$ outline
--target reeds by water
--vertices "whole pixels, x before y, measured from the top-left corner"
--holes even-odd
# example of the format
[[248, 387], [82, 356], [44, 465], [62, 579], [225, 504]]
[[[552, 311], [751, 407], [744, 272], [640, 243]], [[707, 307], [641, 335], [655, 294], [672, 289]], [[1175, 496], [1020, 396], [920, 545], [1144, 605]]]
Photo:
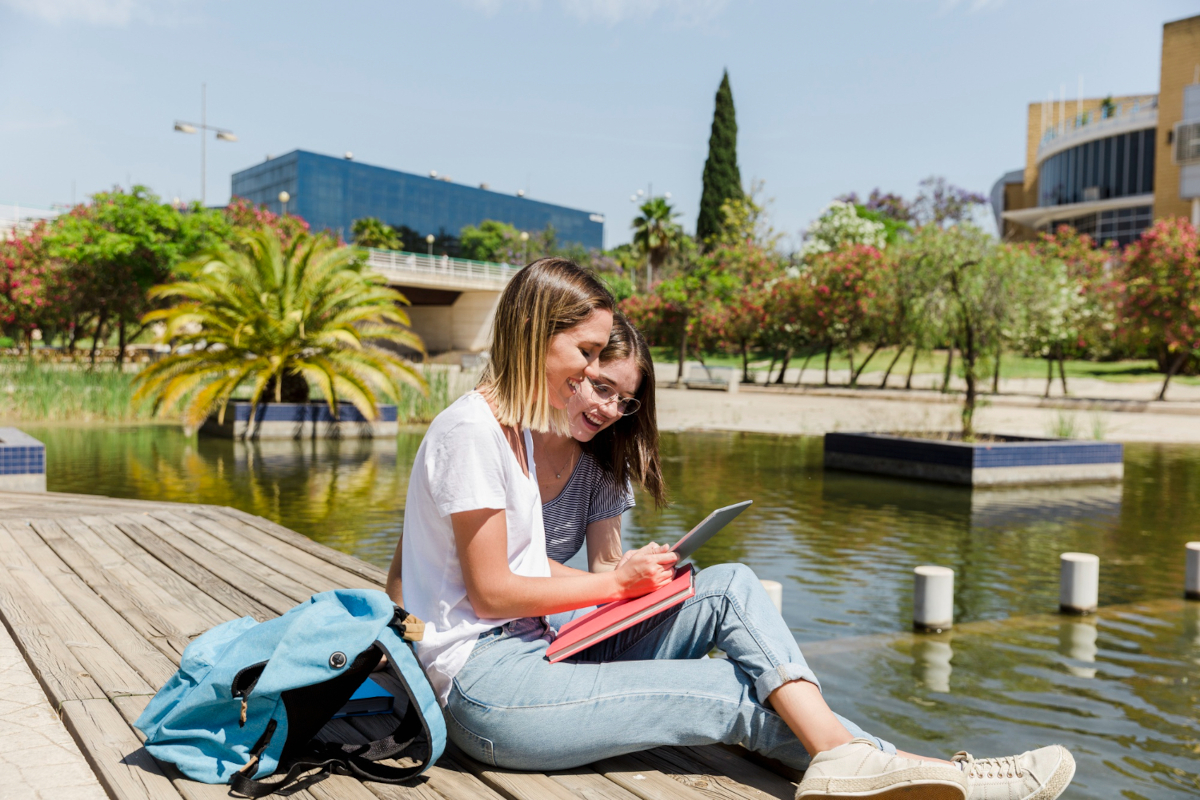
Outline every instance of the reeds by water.
[[0, 360], [0, 420], [8, 422], [123, 422], [149, 420], [152, 416], [152, 409], [144, 404], [135, 405], [132, 400], [134, 374], [116, 372], [111, 366], [95, 370], [44, 365], [22, 360]]

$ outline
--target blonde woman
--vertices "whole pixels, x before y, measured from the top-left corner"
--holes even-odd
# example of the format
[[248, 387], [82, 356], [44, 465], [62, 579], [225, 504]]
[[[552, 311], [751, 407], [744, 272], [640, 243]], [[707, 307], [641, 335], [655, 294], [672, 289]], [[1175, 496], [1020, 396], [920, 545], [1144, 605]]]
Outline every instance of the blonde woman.
[[[548, 560], [530, 433], [565, 427], [565, 408], [588, 380], [598, 380], [598, 357], [609, 340], [614, 300], [594, 278], [569, 260], [543, 259], [523, 269], [504, 290], [495, 316], [491, 362], [478, 391], [462, 397], [433, 421], [418, 451], [408, 491], [402, 540], [389, 574], [389, 591], [398, 602], [401, 576], [406, 608], [429, 623], [416, 652], [445, 710], [450, 738], [469, 755], [489, 765], [532, 770], [565, 769], [614, 755], [657, 746], [738, 743], [807, 771], [796, 797], [916, 797], [960, 800], [990, 787], [972, 780], [973, 771], [998, 776], [1007, 797], [1055, 798], [1074, 772], [1069, 753], [1057, 747], [1003, 760], [974, 761], [964, 754], [957, 764], [909, 757], [832, 713], [791, 634], [752, 572], [742, 565], [720, 565], [697, 573], [695, 596], [634, 634], [628, 631], [590, 648], [574, 659], [552, 664], [543, 655], [552, 636], [544, 615], [640, 595], [667, 584], [673, 575], [675, 555], [654, 544], [635, 551], [611, 572], [580, 572]], [[717, 646], [729, 659], [704, 657]]]

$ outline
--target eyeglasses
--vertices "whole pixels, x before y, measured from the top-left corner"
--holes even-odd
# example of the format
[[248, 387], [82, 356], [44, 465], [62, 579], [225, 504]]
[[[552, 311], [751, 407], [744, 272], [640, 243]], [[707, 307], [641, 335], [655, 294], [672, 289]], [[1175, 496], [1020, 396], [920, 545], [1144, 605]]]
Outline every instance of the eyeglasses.
[[640, 401], [632, 397], [623, 397], [612, 387], [602, 383], [598, 383], [588, 378], [588, 381], [599, 400], [601, 405], [605, 405], [616, 402], [619, 413], [624, 417], [636, 414], [640, 408]]

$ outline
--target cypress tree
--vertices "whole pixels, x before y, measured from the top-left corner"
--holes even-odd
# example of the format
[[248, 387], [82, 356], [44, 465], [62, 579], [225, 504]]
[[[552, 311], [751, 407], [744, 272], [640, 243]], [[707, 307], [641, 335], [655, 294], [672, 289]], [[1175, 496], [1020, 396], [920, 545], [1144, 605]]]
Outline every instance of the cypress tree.
[[709, 151], [703, 174], [703, 186], [696, 235], [702, 244], [710, 237], [719, 232], [725, 223], [720, 208], [727, 200], [741, 198], [743, 193], [737, 159], [737, 126], [733, 101], [728, 75], [726, 70], [716, 94], [714, 114], [709, 144]]

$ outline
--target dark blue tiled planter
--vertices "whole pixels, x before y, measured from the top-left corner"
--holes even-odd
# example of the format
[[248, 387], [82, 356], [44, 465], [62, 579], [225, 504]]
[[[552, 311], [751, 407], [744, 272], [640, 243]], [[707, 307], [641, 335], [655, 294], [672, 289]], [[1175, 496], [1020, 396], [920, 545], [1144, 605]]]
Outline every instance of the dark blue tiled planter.
[[46, 469], [45, 448], [44, 444], [16, 428], [0, 428], [0, 491], [46, 491], [45, 475]]
[[211, 415], [200, 429], [202, 434], [226, 438], [252, 438], [289, 439], [312, 438], [367, 438], [395, 436], [398, 431], [398, 411], [395, 405], [379, 405], [379, 419], [370, 422], [351, 403], [341, 402], [338, 406], [338, 417], [334, 418], [325, 402], [295, 403], [273, 403], [259, 404], [251, 420], [251, 403], [240, 401], [229, 404], [221, 424], [216, 414]]
[[1007, 436], [1001, 441], [973, 443], [934, 440], [874, 433], [830, 433], [825, 435], [824, 463], [826, 467], [970, 485], [1029, 484], [1120, 480], [1123, 476], [1123, 445], [1116, 443]]

